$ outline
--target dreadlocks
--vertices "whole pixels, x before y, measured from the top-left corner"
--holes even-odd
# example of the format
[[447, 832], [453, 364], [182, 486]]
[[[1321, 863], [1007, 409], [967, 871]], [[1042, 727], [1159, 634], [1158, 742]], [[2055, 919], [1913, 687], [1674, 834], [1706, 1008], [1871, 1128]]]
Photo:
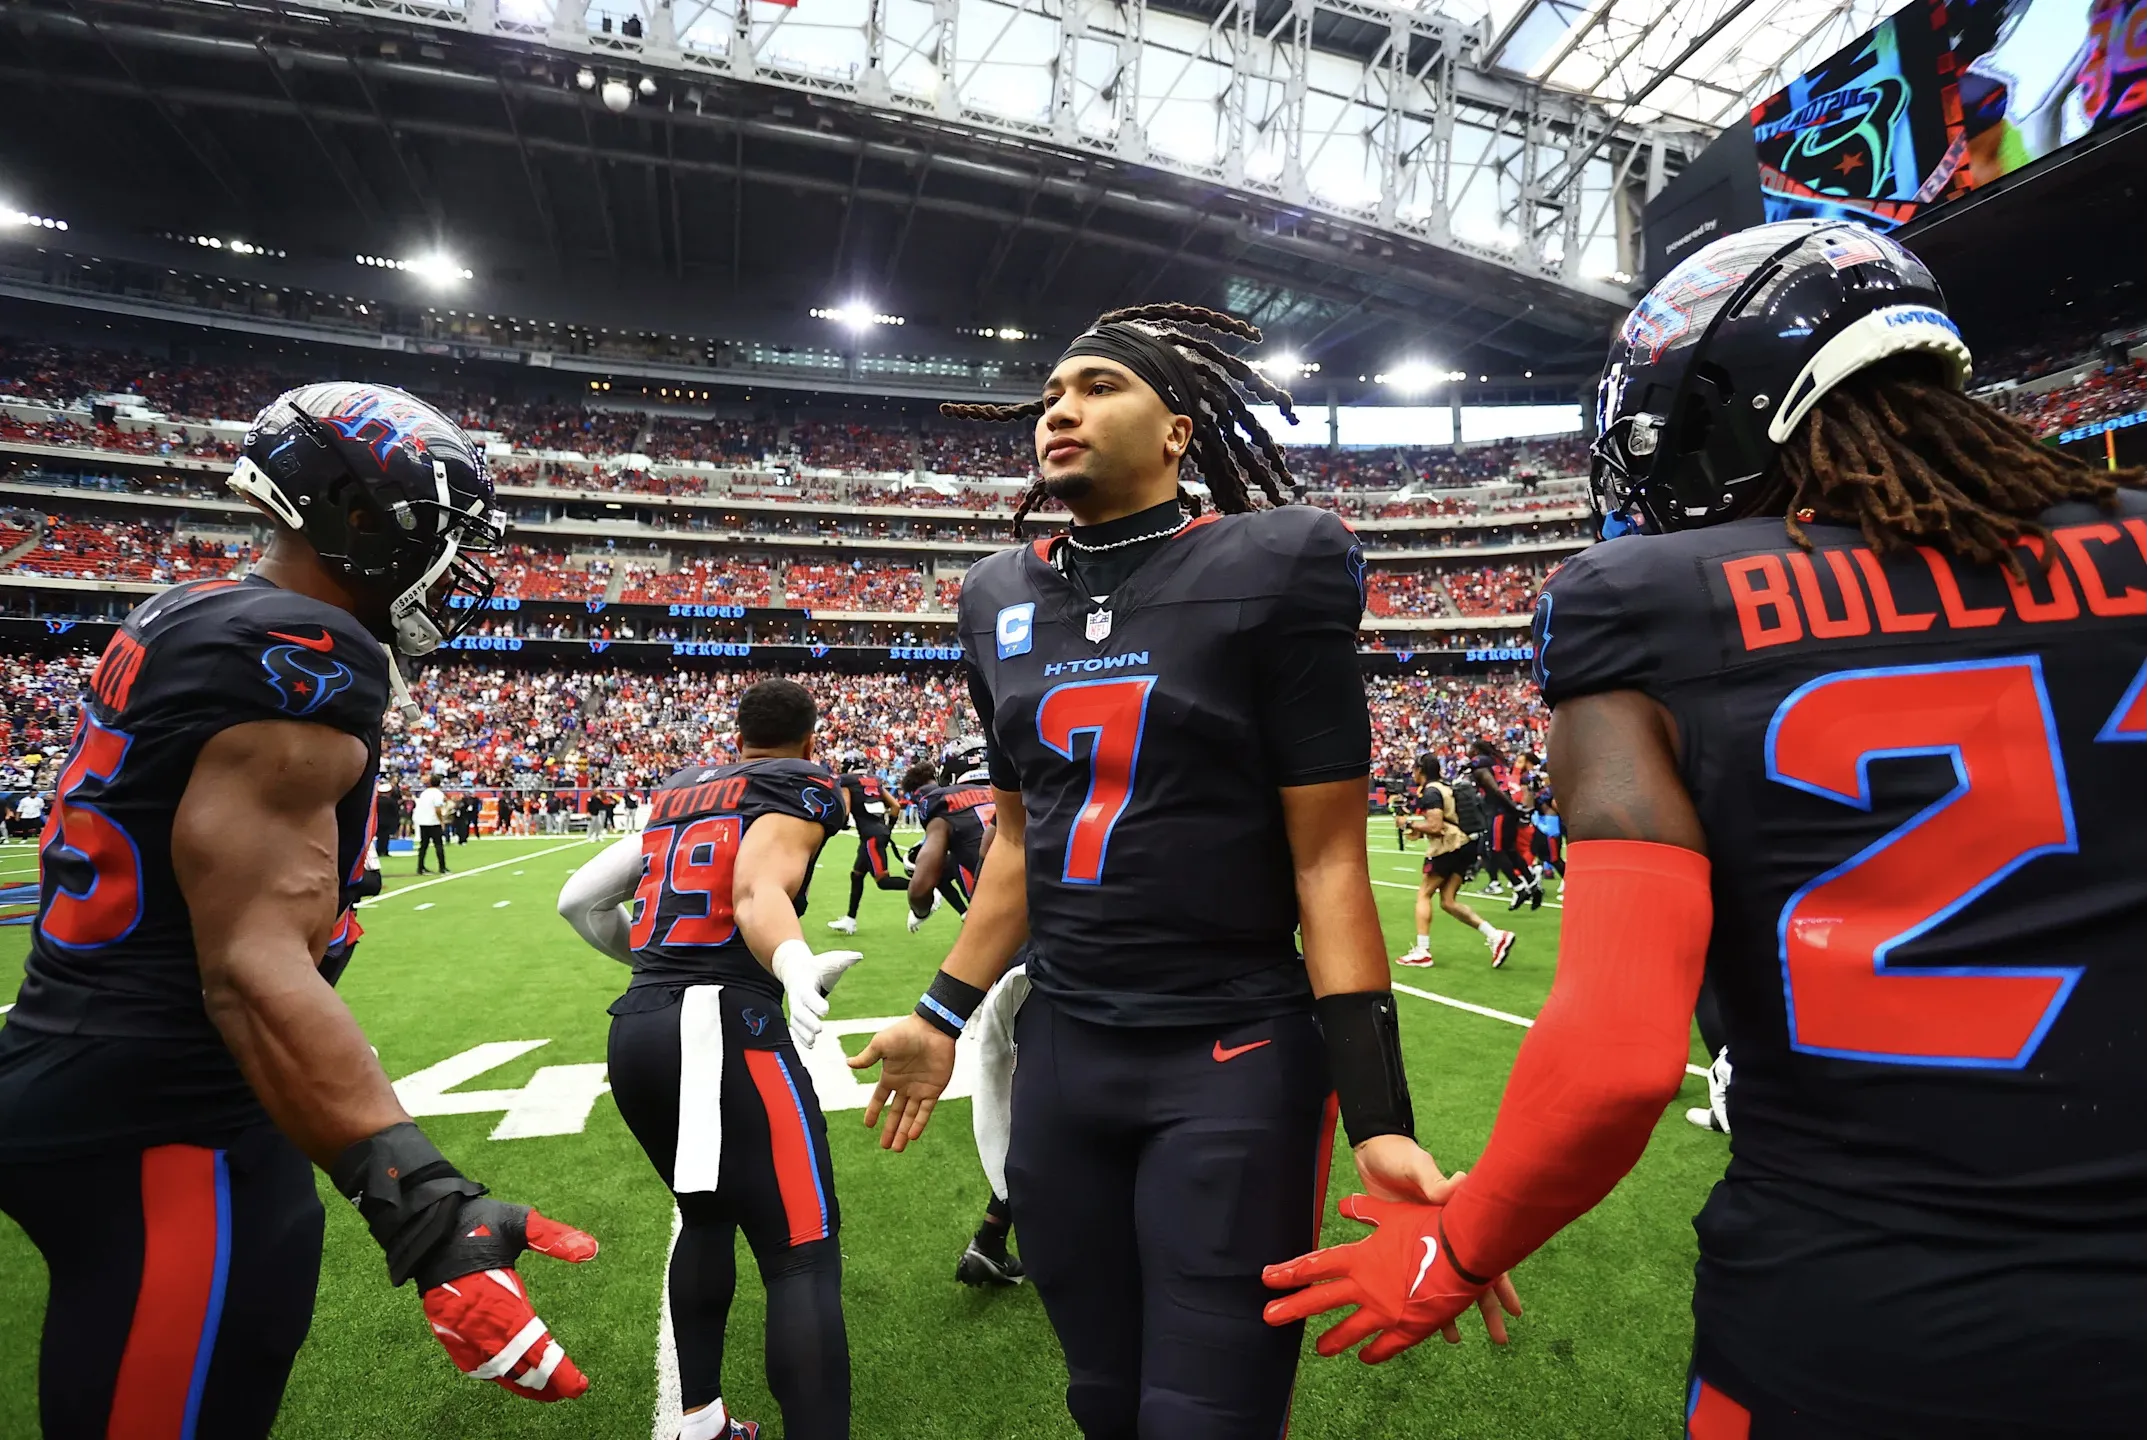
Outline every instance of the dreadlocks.
[[[1236, 514], [1253, 508], [1252, 488], [1255, 484], [1271, 505], [1289, 504], [1298, 490], [1283, 451], [1252, 414], [1242, 391], [1277, 407], [1292, 424], [1297, 423], [1291, 394], [1198, 331], [1206, 331], [1257, 344], [1263, 339], [1261, 329], [1234, 315], [1194, 305], [1165, 302], [1124, 308], [1102, 314], [1094, 325], [1129, 323], [1177, 351], [1194, 378], [1193, 428], [1186, 458], [1205, 482], [1219, 512]], [[1045, 413], [1046, 402], [1038, 400], [1016, 405], [943, 403], [938, 409], [947, 417], [1001, 423], [1034, 422]], [[1017, 536], [1028, 514], [1047, 497], [1041, 476], [1022, 494], [1012, 522]], [[1193, 516], [1201, 514], [1200, 498], [1181, 484], [1177, 498]]]
[[2015, 574], [2022, 573], [2018, 539], [2048, 539], [2035, 516], [2056, 503], [2080, 499], [2113, 510], [2118, 489], [2147, 486], [2147, 471], [2099, 469], [2045, 445], [2011, 417], [1931, 380], [1927, 370], [1910, 361], [1882, 365], [1830, 391], [1779, 453], [1773, 483], [1753, 507], [1756, 514], [1785, 508], [1787, 533], [1802, 549], [1814, 548], [1802, 525], [1814, 519], [1855, 525], [1876, 553], [1927, 543], [1976, 561], [2000, 563]]

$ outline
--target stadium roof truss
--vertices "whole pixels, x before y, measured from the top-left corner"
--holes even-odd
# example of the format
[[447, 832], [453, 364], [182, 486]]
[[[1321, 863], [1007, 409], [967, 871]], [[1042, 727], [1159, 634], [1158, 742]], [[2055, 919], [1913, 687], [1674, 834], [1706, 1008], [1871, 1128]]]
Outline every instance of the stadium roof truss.
[[1482, 18], [1497, 29], [1483, 60], [1547, 84], [1594, 96], [1621, 121], [1719, 129], [1740, 117], [1748, 108], [1901, 6], [1902, 0], [1487, 0]]
[[[1108, 156], [1349, 220], [1551, 283], [1596, 303], [1622, 306], [1637, 257], [1637, 199], [1709, 136], [1681, 120], [1637, 122], [1639, 110], [1484, 67], [1493, 20], [1355, 0], [1033, 0], [806, 0], [795, 6], [760, 0], [294, 0], [279, 6], [504, 37], [640, 70], [777, 86], [850, 101], [926, 129], [956, 127], [1018, 145]], [[1570, 5], [1573, 0], [1523, 0], [1515, 25], [1537, 6]], [[1700, 0], [1741, 11], [1765, 0]]]

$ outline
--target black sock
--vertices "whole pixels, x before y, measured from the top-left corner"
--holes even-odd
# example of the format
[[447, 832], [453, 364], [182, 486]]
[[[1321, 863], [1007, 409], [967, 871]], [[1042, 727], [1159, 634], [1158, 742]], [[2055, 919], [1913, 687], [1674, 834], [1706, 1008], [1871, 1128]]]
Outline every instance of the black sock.
[[983, 1221], [973, 1236], [972, 1244], [981, 1251], [995, 1258], [1004, 1257], [1011, 1228], [1011, 1210], [1009, 1201], [993, 1195], [988, 1203]]
[[938, 888], [938, 892], [949, 907], [958, 915], [966, 914], [967, 904], [957, 886], [951, 880], [942, 882]]
[[853, 921], [856, 917], [860, 907], [865, 878], [862, 872], [852, 871], [848, 915]]

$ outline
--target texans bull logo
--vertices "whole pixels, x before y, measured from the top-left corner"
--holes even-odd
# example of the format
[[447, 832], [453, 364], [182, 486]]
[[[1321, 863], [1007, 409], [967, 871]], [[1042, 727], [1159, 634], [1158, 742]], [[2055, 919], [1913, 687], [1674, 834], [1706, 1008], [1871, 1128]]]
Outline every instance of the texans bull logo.
[[277, 693], [281, 709], [292, 715], [309, 715], [355, 683], [355, 673], [342, 662], [309, 647], [296, 644], [275, 644], [263, 651], [261, 662], [268, 682]]

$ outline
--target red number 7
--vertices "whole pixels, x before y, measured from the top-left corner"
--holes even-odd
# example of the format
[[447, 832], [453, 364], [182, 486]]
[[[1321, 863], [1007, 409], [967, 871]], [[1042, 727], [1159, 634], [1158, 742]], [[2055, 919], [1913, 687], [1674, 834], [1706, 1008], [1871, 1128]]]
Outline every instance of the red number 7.
[[1075, 759], [1077, 737], [1089, 735], [1090, 787], [1069, 831], [1061, 880], [1070, 884], [1100, 885], [1111, 834], [1130, 802], [1144, 729], [1146, 707], [1156, 676], [1138, 676], [1106, 680], [1071, 682], [1054, 687], [1038, 702], [1037, 723], [1041, 743], [1071, 762]]

